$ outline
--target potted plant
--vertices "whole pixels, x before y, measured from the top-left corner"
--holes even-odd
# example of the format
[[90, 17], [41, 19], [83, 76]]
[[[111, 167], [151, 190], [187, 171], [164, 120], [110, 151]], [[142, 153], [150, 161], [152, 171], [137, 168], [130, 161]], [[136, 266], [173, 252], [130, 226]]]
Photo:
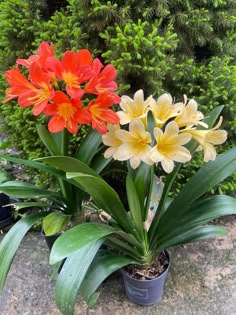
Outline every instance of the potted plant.
[[[78, 168], [83, 169], [85, 173], [97, 176], [109, 162], [103, 155], [101, 151], [102, 136], [107, 130], [107, 123], [117, 123], [120, 119], [111, 106], [120, 102], [120, 97], [115, 93], [117, 86], [115, 81], [116, 71], [112, 65], [103, 65], [98, 58], [93, 59], [91, 53], [86, 49], [82, 49], [77, 52], [73, 51], [66, 51], [61, 59], [55, 58], [53, 45], [43, 41], [39, 46], [37, 54], [31, 56], [27, 59], [17, 59], [15, 67], [3, 73], [9, 85], [4, 103], [17, 98], [18, 103], [22, 108], [31, 107], [34, 115], [45, 114], [48, 118], [48, 126], [38, 125], [37, 130], [39, 136], [49, 153], [47, 157], [50, 161], [50, 155], [56, 156], [56, 161], [52, 167], [39, 160], [35, 161], [22, 159], [5, 154], [0, 155], [1, 159], [16, 163], [45, 172], [54, 176], [58, 182], [58, 189], [54, 190], [38, 187], [33, 184], [19, 180], [9, 181], [0, 184], [0, 192], [12, 197], [21, 198], [26, 200], [17, 204], [17, 210], [33, 207], [38, 210], [20, 219], [5, 236], [0, 245], [0, 290], [2, 290], [6, 277], [15, 254], [22, 239], [29, 229], [36, 223], [41, 220], [46, 237], [52, 237], [64, 230], [69, 224], [73, 226], [86, 220], [83, 205], [87, 195], [78, 185], [74, 185], [75, 180], [66, 178], [66, 171], [77, 171]], [[87, 133], [73, 156], [70, 152], [69, 145], [71, 136], [75, 135], [81, 125], [87, 126]]]
[[[219, 129], [222, 122], [222, 116], [215, 125], [223, 106], [214, 109], [205, 118], [197, 108], [197, 103], [184, 97], [184, 102], [173, 103], [172, 98], [168, 93], [155, 100], [151, 97], [144, 101], [143, 90], [135, 92], [134, 99], [123, 96], [120, 105], [122, 110], [117, 113], [120, 118], [120, 124], [110, 125], [107, 132], [103, 137], [103, 143], [109, 147], [105, 152], [105, 157], [127, 162], [126, 190], [129, 208], [125, 208], [122, 202], [123, 196], [119, 196], [101, 177], [88, 174], [78, 167], [77, 172], [66, 172], [67, 178], [72, 179], [82, 189], [92, 196], [93, 202], [109, 216], [109, 224], [93, 223], [85, 223], [74, 227], [60, 236], [53, 245], [50, 256], [50, 264], [56, 264], [66, 258], [56, 283], [56, 302], [62, 314], [71, 315], [73, 311], [78, 291], [90, 306], [94, 305], [99, 295], [97, 289], [104, 279], [120, 268], [124, 277], [126, 291], [131, 300], [142, 305], [150, 305], [159, 301], [162, 294], [164, 280], [169, 269], [170, 261], [167, 249], [174, 246], [204, 239], [226, 233], [224, 228], [208, 223], [217, 217], [236, 213], [236, 199], [225, 195], [206, 196], [207, 191], [236, 171], [236, 147], [217, 156], [215, 146], [226, 142], [227, 132]], [[197, 149], [203, 151], [206, 164], [190, 179], [186, 183], [173, 199], [169, 197], [174, 182], [183, 163], [190, 161]], [[57, 157], [42, 160], [49, 165], [55, 165]], [[155, 281], [159, 281], [161, 286], [152, 292]], [[107, 248], [100, 250], [101, 244], [106, 244]], [[154, 174], [162, 174], [162, 180]]]

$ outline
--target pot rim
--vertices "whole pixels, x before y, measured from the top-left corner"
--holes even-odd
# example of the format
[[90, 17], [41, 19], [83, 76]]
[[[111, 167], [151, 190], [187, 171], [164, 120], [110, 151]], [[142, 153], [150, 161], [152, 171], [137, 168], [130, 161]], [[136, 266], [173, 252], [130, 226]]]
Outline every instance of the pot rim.
[[150, 283], [150, 281], [155, 281], [153, 280], [159, 279], [166, 275], [168, 273], [170, 266], [170, 255], [168, 251], [166, 250], [161, 251], [164, 252], [166, 255], [168, 259], [168, 265], [164, 272], [161, 273], [161, 274], [154, 278], [150, 279], [136, 279], [131, 276], [125, 269], [125, 267], [123, 267], [121, 268], [121, 272], [123, 275], [128, 277], [133, 280], [139, 282], [141, 282], [146, 283], [144, 282]]

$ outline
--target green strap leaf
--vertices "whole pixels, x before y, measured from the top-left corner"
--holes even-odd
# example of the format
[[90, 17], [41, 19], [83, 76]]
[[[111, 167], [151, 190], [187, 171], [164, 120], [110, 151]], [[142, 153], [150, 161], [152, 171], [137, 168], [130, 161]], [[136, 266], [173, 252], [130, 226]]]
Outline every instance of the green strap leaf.
[[[106, 253], [102, 255], [96, 255], [86, 275], [85, 279], [84, 279], [80, 288], [80, 293], [83, 297], [89, 306], [92, 307], [96, 303], [96, 299], [94, 299], [94, 293], [105, 279], [114, 272], [125, 266], [130, 264], [134, 264], [135, 262], [134, 260], [128, 257], [118, 255], [114, 253]], [[98, 297], [98, 295], [95, 296]]]
[[169, 248], [173, 246], [180, 245], [210, 238], [220, 235], [224, 235], [228, 232], [222, 227], [218, 226], [199, 226], [194, 228], [193, 228], [183, 233], [181, 233], [176, 237], [161, 243], [162, 244], [158, 244], [157, 249], [159, 251]]
[[76, 153], [75, 157], [81, 161], [89, 165], [96, 153], [98, 148], [102, 141], [102, 138], [100, 133], [97, 132], [99, 131], [92, 129], [90, 129], [90, 130], [79, 146], [79, 147]]
[[90, 265], [98, 251], [104, 240], [100, 239], [92, 244], [90, 244], [82, 248], [76, 253], [67, 258], [60, 272], [58, 279], [56, 283], [55, 294], [56, 303], [59, 309], [63, 315], [73, 315], [77, 295], [82, 282], [88, 270]]
[[182, 217], [174, 222], [171, 226], [166, 229], [161, 229], [161, 233], [158, 238], [158, 243], [161, 244], [167, 241], [173, 240], [180, 235], [195, 227], [200, 226], [209, 222], [221, 216], [236, 214], [236, 199], [232, 197], [221, 195], [217, 196], [214, 196], [199, 202], [192, 206], [183, 213]]
[[43, 220], [43, 229], [46, 236], [54, 235], [55, 234], [62, 231], [70, 221], [71, 215], [67, 215], [60, 211], [55, 211], [57, 212], [53, 212], [46, 216]]
[[130, 175], [128, 174], [126, 178], [126, 189], [129, 207], [130, 213], [133, 220], [137, 228], [137, 229], [141, 236], [143, 231], [142, 211], [138, 194], [137, 193], [135, 185]]
[[41, 140], [45, 146], [48, 150], [51, 155], [61, 155], [61, 153], [60, 149], [57, 144], [53, 135], [53, 134], [50, 133], [45, 126], [40, 124], [36, 126], [37, 130], [38, 133]]
[[39, 162], [27, 160], [22, 159], [6, 155], [0, 154], [0, 158], [4, 159], [11, 162], [24, 165], [28, 167], [34, 168], [39, 170], [44, 171], [51, 174], [61, 178], [66, 179], [65, 174], [64, 172], [55, 168], [44, 164]]
[[217, 184], [222, 181], [236, 171], [236, 147], [218, 156], [215, 161], [210, 161], [203, 166], [185, 185], [178, 195], [170, 205], [163, 215], [160, 221], [160, 226], [172, 224], [171, 220], [175, 220], [183, 214], [186, 209], [211, 188]]
[[85, 246], [91, 244], [104, 237], [116, 232], [118, 230], [109, 226], [96, 223], [83, 223], [85, 224], [80, 224], [72, 228], [61, 235], [55, 242], [52, 248], [50, 255], [50, 264], [54, 264], [75, 253]]
[[94, 202], [98, 207], [98, 208], [102, 209], [113, 217], [118, 224], [127, 232], [133, 234], [138, 234], [132, 221], [130, 217], [126, 211], [118, 195], [103, 179], [89, 175], [80, 173], [67, 173], [67, 177], [70, 179], [74, 178], [74, 181], [78, 183], [80, 187], [86, 191], [92, 197]]
[[55, 192], [50, 192], [52, 191], [42, 189], [35, 186], [33, 184], [27, 183], [20, 181], [8, 181], [10, 182], [5, 182], [1, 184], [0, 185], [0, 191], [10, 196], [18, 198], [37, 198], [41, 197], [46, 198], [60, 204], [66, 204], [66, 200], [59, 194]]
[[2, 292], [6, 279], [8, 273], [17, 250], [23, 238], [30, 228], [37, 222], [43, 218], [47, 214], [42, 212], [43, 213], [39, 213], [27, 216], [18, 221], [8, 232], [3, 239], [0, 244], [0, 292]]
[[98, 177], [100, 176], [92, 169], [87, 165], [79, 160], [71, 157], [63, 156], [53, 156], [51, 157], [46, 157], [37, 159], [37, 161], [40, 161], [46, 164], [48, 164], [65, 172], [77, 172], [92, 175]]

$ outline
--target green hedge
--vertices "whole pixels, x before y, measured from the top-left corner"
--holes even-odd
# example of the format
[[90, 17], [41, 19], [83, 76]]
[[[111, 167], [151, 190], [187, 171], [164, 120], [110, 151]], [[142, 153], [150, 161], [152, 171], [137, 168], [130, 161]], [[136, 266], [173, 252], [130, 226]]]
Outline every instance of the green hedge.
[[[27, 0], [3, 0], [0, 4], [0, 68], [2, 72], [14, 64], [17, 57], [25, 57], [35, 50], [39, 43], [45, 40], [54, 43], [56, 52], [59, 55], [67, 49], [75, 50], [86, 47], [96, 56], [100, 57], [105, 63], [112, 63], [118, 70], [118, 78], [121, 93], [132, 95], [135, 90], [141, 88], [145, 90], [146, 95], [152, 94], [156, 96], [165, 91], [169, 92], [180, 100], [183, 94], [196, 99], [200, 105], [200, 109], [205, 112], [218, 105], [224, 104], [225, 127], [229, 133], [229, 139], [224, 148], [232, 146], [235, 138], [236, 127], [235, 116], [235, 93], [236, 25], [236, 2], [232, 0], [191, 0], [153, 0], [149, 1], [121, 0], [114, 1], [98, 0], [39, 1]], [[45, 119], [41, 117], [34, 118], [28, 110], [23, 110], [17, 106], [15, 101], [1, 106], [0, 113], [3, 117], [6, 124], [6, 129], [11, 135], [12, 142], [27, 156], [31, 158], [44, 154], [42, 147], [37, 139], [35, 124]], [[200, 157], [189, 166], [183, 167], [184, 176], [180, 178], [180, 185], [201, 163]], [[235, 176], [220, 186], [217, 189], [226, 193], [235, 190]], [[3, 95], [6, 87], [5, 83], [1, 77], [0, 86]], [[76, 146], [80, 138], [74, 138], [72, 144]], [[81, 136], [87, 131], [81, 130]]]

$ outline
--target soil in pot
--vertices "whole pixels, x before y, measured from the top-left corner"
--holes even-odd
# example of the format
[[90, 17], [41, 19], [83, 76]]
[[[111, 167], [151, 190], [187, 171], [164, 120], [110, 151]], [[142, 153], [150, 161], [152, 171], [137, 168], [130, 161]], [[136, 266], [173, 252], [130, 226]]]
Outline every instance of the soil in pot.
[[163, 252], [157, 257], [149, 269], [141, 269], [136, 266], [131, 265], [122, 269], [122, 274], [124, 282], [125, 290], [127, 297], [133, 302], [137, 304], [145, 306], [149, 306], [158, 303], [161, 299], [163, 294], [165, 281], [168, 274], [170, 263], [169, 256], [167, 252]]

